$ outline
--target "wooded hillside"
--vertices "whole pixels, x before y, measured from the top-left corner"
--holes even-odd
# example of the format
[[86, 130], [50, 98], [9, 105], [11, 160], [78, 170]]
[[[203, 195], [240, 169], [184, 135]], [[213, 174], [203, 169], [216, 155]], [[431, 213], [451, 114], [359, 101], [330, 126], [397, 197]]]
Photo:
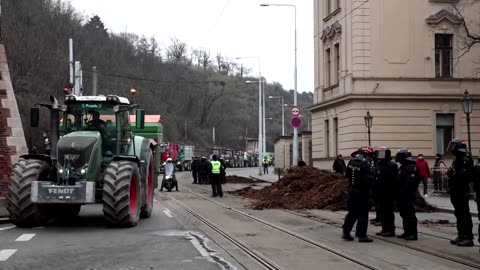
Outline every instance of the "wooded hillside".
[[[241, 149], [245, 146], [242, 136], [256, 137], [258, 133], [258, 84], [245, 84], [246, 80], [257, 80], [249, 69], [220, 54], [212, 55], [207, 48], [194, 48], [171, 36], [171, 44], [162, 49], [154, 37], [149, 38], [130, 33], [112, 33], [99, 17], [83, 18], [68, 2], [49, 0], [2, 0], [2, 37], [6, 48], [12, 80], [28, 142], [42, 147], [41, 132], [29, 128], [29, 108], [40, 102], [47, 102], [50, 94], [63, 101], [63, 88], [68, 82], [68, 38], [74, 38], [74, 58], [82, 63], [84, 82], [84, 94], [88, 95], [91, 91], [91, 68], [96, 65], [99, 75], [99, 93], [128, 96], [130, 87], [138, 90], [135, 100], [149, 114], [162, 114], [165, 120], [165, 134], [168, 141], [183, 142], [209, 148], [212, 143], [212, 127], [216, 128], [216, 145]], [[273, 151], [272, 142], [281, 132], [281, 108], [279, 99], [266, 99], [266, 117], [273, 117], [267, 123], [267, 150]], [[267, 83], [266, 95], [284, 96], [286, 104], [293, 104], [293, 91], [286, 91], [279, 83]], [[312, 103], [311, 96], [305, 93], [298, 96], [298, 104], [304, 109]], [[48, 115], [45, 110], [42, 116], [43, 122], [40, 131], [48, 128]], [[285, 110], [286, 134], [291, 134], [292, 130], [288, 124], [289, 116]], [[187, 138], [185, 138], [185, 122], [187, 127]]]

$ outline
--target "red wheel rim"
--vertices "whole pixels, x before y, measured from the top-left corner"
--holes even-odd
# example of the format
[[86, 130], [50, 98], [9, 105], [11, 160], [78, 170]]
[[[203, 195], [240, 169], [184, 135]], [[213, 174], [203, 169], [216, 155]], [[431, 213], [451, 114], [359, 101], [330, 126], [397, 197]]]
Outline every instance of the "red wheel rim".
[[132, 175], [130, 186], [130, 210], [131, 214], [135, 215], [136, 214], [137, 206], [137, 185], [136, 178], [133, 176]]
[[153, 161], [151, 160], [148, 171], [148, 175], [147, 179], [148, 183], [147, 185], [148, 185], [147, 189], [148, 195], [148, 202], [151, 202], [153, 199], [153, 165]]

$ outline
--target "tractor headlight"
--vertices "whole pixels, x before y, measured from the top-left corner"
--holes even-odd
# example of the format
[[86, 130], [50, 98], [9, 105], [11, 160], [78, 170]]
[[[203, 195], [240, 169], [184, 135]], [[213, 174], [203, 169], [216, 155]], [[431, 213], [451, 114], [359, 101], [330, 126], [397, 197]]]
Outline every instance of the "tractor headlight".
[[165, 179], [168, 180], [172, 178], [172, 176], [170, 175], [168, 176], [166, 176]]
[[88, 171], [88, 164], [85, 164], [85, 165], [81, 167], [78, 171], [80, 175], [83, 175], [87, 173]]
[[61, 168], [59, 168], [58, 171], [61, 175], [62, 174], [64, 173], [64, 170]]

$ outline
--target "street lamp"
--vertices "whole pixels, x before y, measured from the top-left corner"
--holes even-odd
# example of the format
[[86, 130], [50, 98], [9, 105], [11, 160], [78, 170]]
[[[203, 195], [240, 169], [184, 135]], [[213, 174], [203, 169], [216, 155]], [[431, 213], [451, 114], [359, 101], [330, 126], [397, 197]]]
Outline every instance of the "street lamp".
[[[297, 27], [296, 16], [297, 18], [296, 6], [292, 4], [274, 4], [264, 3], [259, 6], [264, 7], [274, 6], [283, 7], [293, 7], [295, 16], [294, 18], [295, 32], [295, 36], [294, 40], [295, 44], [294, 49], [295, 47], [295, 57], [294, 78], [294, 106], [297, 106]], [[298, 151], [298, 128], [294, 128], [293, 145], [293, 152], [292, 165], [295, 165], [298, 161], [298, 156], [299, 158]]]
[[282, 119], [282, 136], [285, 136], [285, 132], [284, 117], [284, 97], [282, 96], [270, 96], [267, 98], [272, 99], [281, 99]]
[[467, 126], [468, 144], [469, 149], [470, 153], [472, 152], [471, 143], [470, 121], [470, 114], [472, 113], [473, 109], [473, 100], [471, 96], [469, 96], [468, 90], [465, 90], [464, 95], [462, 98], [462, 103], [464, 112], [466, 115]]
[[[262, 105], [262, 84], [261, 67], [261, 63], [259, 55], [258, 57], [238, 57], [235, 59], [255, 58], [258, 60], [259, 70], [259, 82], [258, 80], [259, 86], [259, 120], [258, 118], [259, 124], [259, 133], [258, 138], [259, 160], [263, 160], [263, 150], [260, 146], [263, 140], [262, 127], [263, 122]], [[262, 175], [262, 165], [259, 161], [259, 175]], [[245, 82], [248, 83], [248, 82], [249, 81]]]
[[372, 126], [373, 122], [373, 116], [371, 116], [369, 111], [368, 110], [366, 116], [364, 116], [365, 124], [368, 130], [368, 143], [370, 147], [371, 145], [371, 130], [370, 130]]

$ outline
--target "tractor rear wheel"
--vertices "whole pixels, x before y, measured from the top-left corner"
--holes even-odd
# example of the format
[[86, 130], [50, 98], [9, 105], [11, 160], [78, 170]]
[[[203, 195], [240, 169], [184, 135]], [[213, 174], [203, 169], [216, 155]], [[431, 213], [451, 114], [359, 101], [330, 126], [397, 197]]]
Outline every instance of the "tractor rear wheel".
[[8, 187], [8, 204], [7, 208], [9, 212], [12, 223], [19, 227], [35, 227], [44, 225], [48, 220], [47, 215], [42, 211], [38, 205], [31, 202], [31, 183], [44, 177], [47, 178], [50, 169], [48, 163], [40, 160], [26, 160], [22, 159], [13, 166]]
[[155, 174], [154, 167], [155, 167], [153, 154], [150, 154], [149, 163], [148, 161], [147, 170], [147, 175], [145, 181], [146, 185], [145, 189], [146, 195], [146, 199], [145, 204], [141, 209], [140, 217], [143, 218], [149, 218], [151, 215], [153, 210], [154, 190], [154, 181], [158, 181], [155, 178]]
[[137, 164], [133, 162], [120, 160], [121, 161], [112, 161], [107, 167], [104, 178], [103, 195], [103, 209], [104, 215], [107, 221], [111, 226], [120, 227], [134, 227], [138, 222], [140, 214], [141, 201], [140, 182], [140, 176]]

